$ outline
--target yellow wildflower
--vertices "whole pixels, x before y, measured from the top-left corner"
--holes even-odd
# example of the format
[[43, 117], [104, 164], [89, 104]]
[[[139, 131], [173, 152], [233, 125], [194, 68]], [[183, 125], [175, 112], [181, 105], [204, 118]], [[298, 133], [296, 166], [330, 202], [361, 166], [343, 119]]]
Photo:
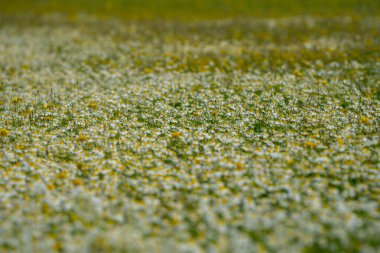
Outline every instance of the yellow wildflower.
[[368, 117], [362, 116], [359, 120], [359, 122], [363, 124], [368, 125], [370, 124], [370, 121]]
[[314, 142], [310, 141], [306, 141], [305, 144], [308, 148], [314, 148], [316, 145]]
[[87, 137], [83, 135], [79, 135], [77, 138], [77, 141], [80, 142], [84, 142], [88, 140], [88, 138]]
[[180, 132], [173, 132], [171, 135], [172, 138], [178, 138], [183, 134]]
[[9, 135], [9, 131], [6, 129], [0, 129], [0, 136], [3, 137], [7, 137]]

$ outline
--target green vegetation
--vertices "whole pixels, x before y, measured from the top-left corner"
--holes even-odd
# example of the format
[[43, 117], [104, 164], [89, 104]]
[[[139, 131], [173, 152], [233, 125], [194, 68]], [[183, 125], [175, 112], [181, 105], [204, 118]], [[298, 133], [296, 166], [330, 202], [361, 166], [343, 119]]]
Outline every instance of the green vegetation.
[[[201, 6], [200, 1], [182, 1], [183, 7], [173, 9], [172, 1], [141, 1], [145, 7], [143, 12], [123, 19], [103, 19], [115, 9], [120, 9], [120, 17], [143, 6], [136, 1], [116, 2], [103, 13], [105, 2], [95, 1], [91, 8], [86, 0], [64, 6], [61, 1], [33, 1], [33, 8], [16, 0], [5, 4], [0, 19], [0, 252], [286, 252], [380, 252], [380, 214], [380, 16], [375, 16], [377, 1], [367, 1], [357, 6], [355, 1], [345, 1], [342, 9], [338, 8], [343, 1], [330, 1], [333, 6], [322, 15], [319, 5], [296, 5], [297, 1], [290, 1], [287, 7], [278, 1], [260, 2], [261, 9], [244, 8], [251, 1], [243, 1], [235, 6], [229, 1], [209, 1]], [[231, 18], [242, 9], [249, 16], [258, 14], [259, 18]], [[222, 6], [234, 6], [223, 19], [217, 19], [224, 11]], [[149, 20], [157, 17], [155, 4], [164, 20]], [[83, 10], [96, 15], [76, 14], [76, 10]], [[264, 8], [272, 17], [264, 17]], [[54, 13], [66, 10], [70, 15]], [[309, 12], [312, 16], [294, 15]], [[283, 8], [290, 8], [281, 16]]]
[[49, 1], [45, 0], [35, 0], [31, 1], [19, 0], [7, 1], [9, 0], [0, 0], [0, 7], [3, 12], [10, 12], [31, 11], [37, 13], [65, 12], [70, 14], [84, 12], [105, 16], [111, 16], [126, 19], [156, 19], [156, 18], [189, 20], [198, 19], [257, 16], [255, 17], [278, 17], [300, 15], [333, 16], [380, 15], [380, 2], [375, 0], [307, 0], [290, 0], [286, 1], [278, 0], [186, 0], [53, 0]]

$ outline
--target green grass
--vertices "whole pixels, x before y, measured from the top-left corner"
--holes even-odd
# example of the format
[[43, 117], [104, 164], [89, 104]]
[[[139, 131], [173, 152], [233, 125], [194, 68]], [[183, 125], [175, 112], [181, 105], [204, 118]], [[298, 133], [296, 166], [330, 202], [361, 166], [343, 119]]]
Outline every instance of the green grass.
[[242, 0], [238, 1], [226, 0], [221, 1], [215, 0], [209, 0], [205, 1], [197, 0], [95, 0], [67, 0], [69, 1], [56, 0], [49, 1], [43, 0], [25, 1], [21, 0], [9, 1], [1, 0], [0, 5], [2, 12], [8, 12], [31, 11], [36, 13], [59, 12], [73, 13], [84, 12], [105, 16], [120, 17], [124, 19], [156, 19], [156, 18], [189, 20], [190, 19], [201, 19], [254, 16], [257, 17], [272, 17], [302, 15], [331, 16], [346, 16], [379, 15], [380, 11], [380, 5], [379, 1], [373, 0], [333, 0], [329, 1], [307, 0], [306, 1], [298, 0], [280, 1], [282, 0]]

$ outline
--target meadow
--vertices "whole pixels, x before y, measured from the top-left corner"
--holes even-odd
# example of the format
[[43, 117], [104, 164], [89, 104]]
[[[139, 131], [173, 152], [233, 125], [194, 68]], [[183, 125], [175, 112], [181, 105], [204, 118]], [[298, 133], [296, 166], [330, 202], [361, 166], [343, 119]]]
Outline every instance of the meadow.
[[162, 0], [150, 1], [59, 1], [0, 1], [0, 252], [238, 252], [299, 252], [306, 253], [329, 252], [380, 252], [380, 21], [378, 1], [328, 1], [307, 1], [289, 0], [287, 5], [279, 1], [187, 1]]

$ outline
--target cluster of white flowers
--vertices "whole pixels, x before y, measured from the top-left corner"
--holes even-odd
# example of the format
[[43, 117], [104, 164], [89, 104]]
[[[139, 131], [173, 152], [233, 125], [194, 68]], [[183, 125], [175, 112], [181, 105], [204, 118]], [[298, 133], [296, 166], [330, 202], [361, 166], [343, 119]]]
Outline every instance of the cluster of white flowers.
[[121, 23], [114, 21], [101, 21], [84, 17], [69, 21], [59, 15], [34, 18], [7, 16], [8, 22], [0, 26], [0, 252], [325, 252], [378, 252], [380, 228], [380, 90], [379, 83], [380, 31], [378, 18], [349, 19], [295, 18], [186, 23], [161, 23], [159, 27], [148, 22]]

